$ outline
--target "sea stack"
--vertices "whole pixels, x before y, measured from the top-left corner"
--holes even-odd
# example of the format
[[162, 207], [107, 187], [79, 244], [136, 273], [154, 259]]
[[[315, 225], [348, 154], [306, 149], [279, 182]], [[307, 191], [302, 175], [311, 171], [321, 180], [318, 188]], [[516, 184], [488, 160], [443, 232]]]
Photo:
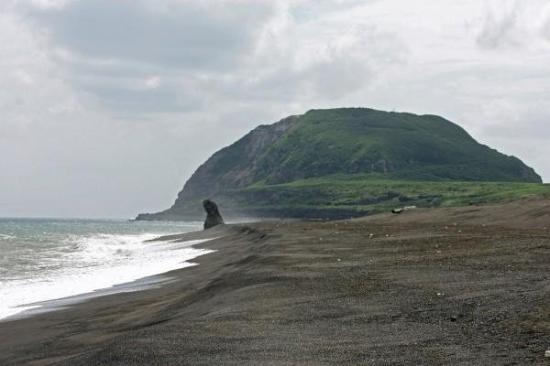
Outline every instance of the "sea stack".
[[204, 230], [206, 230], [213, 227], [224, 223], [223, 219], [219, 211], [218, 207], [216, 203], [208, 199], [203, 201], [203, 207], [207, 214], [204, 224]]

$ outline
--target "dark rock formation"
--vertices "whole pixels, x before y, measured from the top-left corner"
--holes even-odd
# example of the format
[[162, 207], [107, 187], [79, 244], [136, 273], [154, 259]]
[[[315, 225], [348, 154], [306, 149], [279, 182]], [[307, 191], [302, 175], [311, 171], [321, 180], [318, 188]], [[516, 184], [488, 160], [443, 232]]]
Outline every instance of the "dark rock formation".
[[204, 223], [204, 228], [205, 230], [224, 223], [223, 219], [219, 211], [218, 207], [216, 203], [208, 199], [203, 201], [203, 205], [205, 212], [206, 210], [207, 215], [206, 219]]

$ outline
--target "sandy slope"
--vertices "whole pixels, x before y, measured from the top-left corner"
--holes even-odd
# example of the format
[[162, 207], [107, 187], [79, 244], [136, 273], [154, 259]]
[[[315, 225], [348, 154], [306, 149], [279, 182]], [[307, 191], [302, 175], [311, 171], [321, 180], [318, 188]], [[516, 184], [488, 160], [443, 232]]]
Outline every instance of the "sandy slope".
[[524, 201], [501, 206], [411, 211], [398, 216], [382, 216], [350, 221], [319, 223], [264, 223], [215, 229], [211, 232], [171, 237], [175, 240], [209, 236], [224, 236], [203, 245], [218, 252], [198, 258], [201, 265], [170, 273], [178, 280], [159, 289], [99, 298], [66, 310], [8, 323], [0, 323], [0, 365], [7, 365], [294, 365], [357, 364], [380, 365], [506, 365], [549, 364], [543, 352], [550, 347], [550, 207], [548, 201]]

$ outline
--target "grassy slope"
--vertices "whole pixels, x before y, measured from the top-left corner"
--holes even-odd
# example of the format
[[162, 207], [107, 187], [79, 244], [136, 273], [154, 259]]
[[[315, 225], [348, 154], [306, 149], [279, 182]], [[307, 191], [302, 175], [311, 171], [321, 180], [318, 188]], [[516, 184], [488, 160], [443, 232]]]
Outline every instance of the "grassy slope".
[[316, 178], [294, 181], [289, 183], [273, 185], [257, 184], [246, 189], [233, 192], [242, 208], [269, 210], [285, 210], [289, 212], [308, 210], [329, 210], [340, 209], [372, 213], [386, 211], [395, 207], [411, 205], [423, 207], [459, 206], [508, 201], [531, 197], [550, 197], [550, 185], [531, 183], [501, 182], [461, 182], [449, 181], [441, 182], [409, 181], [381, 179], [380, 175], [338, 175], [329, 177]]
[[300, 123], [272, 146], [258, 162], [256, 180], [274, 184], [285, 183], [300, 179], [326, 176], [332, 174], [351, 174], [381, 172], [392, 173], [394, 178], [405, 180], [422, 180], [429, 181], [446, 179], [470, 181], [540, 181], [540, 177], [516, 158], [505, 155], [478, 143], [459, 126], [437, 116], [421, 116], [405, 113], [392, 113], [366, 109], [336, 109], [332, 110], [313, 110], [300, 117]]

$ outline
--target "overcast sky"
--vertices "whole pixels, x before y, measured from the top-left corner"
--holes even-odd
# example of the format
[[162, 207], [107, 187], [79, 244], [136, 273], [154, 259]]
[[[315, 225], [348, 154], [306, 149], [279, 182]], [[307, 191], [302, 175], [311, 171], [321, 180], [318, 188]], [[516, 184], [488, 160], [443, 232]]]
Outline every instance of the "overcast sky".
[[476, 139], [508, 154], [516, 155], [550, 181], [550, 3], [546, 0], [411, 0], [265, 0], [0, 0], [0, 216], [132, 217], [139, 212], [152, 212], [169, 207], [189, 175], [216, 150], [232, 142], [257, 125], [316, 108], [355, 106], [441, 115], [465, 127]]

